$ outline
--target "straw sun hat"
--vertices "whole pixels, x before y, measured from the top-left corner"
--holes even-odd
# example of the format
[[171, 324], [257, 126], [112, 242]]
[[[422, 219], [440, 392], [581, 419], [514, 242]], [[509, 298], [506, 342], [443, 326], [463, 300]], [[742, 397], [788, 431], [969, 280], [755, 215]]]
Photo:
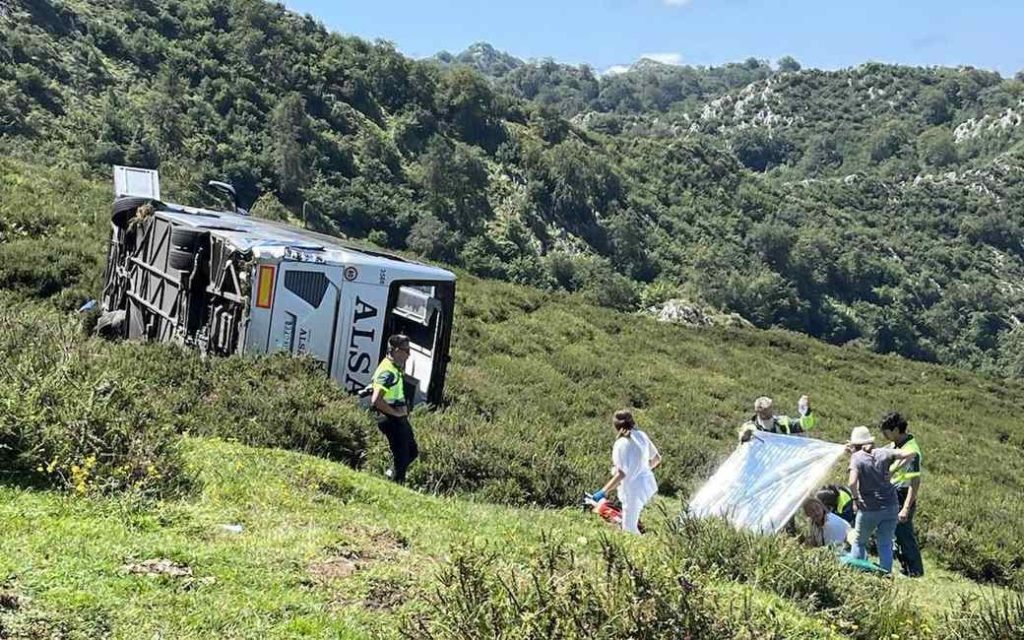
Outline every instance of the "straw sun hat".
[[864, 426], [857, 426], [852, 430], [849, 443], [848, 444], [855, 445], [874, 444], [874, 439], [868, 427]]

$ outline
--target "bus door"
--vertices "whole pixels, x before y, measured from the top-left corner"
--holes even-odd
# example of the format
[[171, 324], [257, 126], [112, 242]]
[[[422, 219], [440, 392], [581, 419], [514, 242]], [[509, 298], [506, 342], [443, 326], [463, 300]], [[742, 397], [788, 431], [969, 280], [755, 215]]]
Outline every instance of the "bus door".
[[448, 360], [454, 301], [454, 282], [408, 282], [393, 284], [390, 291], [385, 336], [403, 333], [410, 338], [410, 354], [405, 367], [406, 395], [414, 404], [425, 401], [436, 404], [441, 402]]

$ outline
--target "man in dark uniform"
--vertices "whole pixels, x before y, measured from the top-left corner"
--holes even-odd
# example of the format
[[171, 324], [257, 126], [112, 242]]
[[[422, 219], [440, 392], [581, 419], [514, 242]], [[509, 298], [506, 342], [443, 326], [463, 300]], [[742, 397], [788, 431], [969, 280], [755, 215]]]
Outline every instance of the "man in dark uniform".
[[371, 403], [379, 415], [378, 426], [387, 439], [393, 456], [393, 470], [390, 477], [397, 483], [404, 483], [407, 469], [418, 455], [418, 448], [413, 430], [408, 418], [408, 404], [405, 397], [404, 374], [405, 364], [410, 354], [410, 342], [407, 336], [397, 333], [388, 339], [388, 354], [380, 363], [373, 375]]
[[895, 533], [896, 559], [901, 563], [902, 574], [913, 577], [924, 576], [924, 567], [914, 528], [913, 521], [916, 512], [920, 490], [922, 468], [921, 464], [922, 456], [920, 447], [914, 436], [906, 431], [908, 426], [906, 419], [899, 412], [890, 412], [881, 419], [880, 428], [885, 438], [890, 440], [893, 447], [900, 450], [917, 452], [917, 456], [906, 462], [894, 462], [891, 469], [891, 481], [896, 487], [901, 509], [898, 515], [898, 523]]

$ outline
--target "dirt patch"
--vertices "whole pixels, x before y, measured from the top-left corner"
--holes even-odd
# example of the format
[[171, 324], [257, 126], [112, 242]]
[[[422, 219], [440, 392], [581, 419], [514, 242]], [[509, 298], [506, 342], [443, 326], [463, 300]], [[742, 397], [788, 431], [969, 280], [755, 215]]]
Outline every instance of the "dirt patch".
[[360, 596], [355, 593], [335, 592], [331, 604], [332, 611], [340, 612], [347, 608], [358, 607], [371, 611], [384, 612], [389, 612], [399, 608], [409, 602], [426, 595], [409, 584], [408, 578], [402, 577], [379, 577], [370, 579], [370, 584], [365, 596]]
[[379, 559], [391, 557], [408, 548], [409, 544], [409, 540], [400, 534], [390, 530], [381, 530], [371, 534], [370, 539], [370, 545], [368, 551], [374, 559]]
[[325, 559], [313, 562], [309, 567], [309, 573], [311, 578], [314, 583], [323, 585], [349, 576], [356, 572], [360, 567], [356, 560], [350, 557], [338, 556], [334, 556]]
[[0, 611], [16, 611], [22, 606], [22, 598], [12, 592], [0, 591]]
[[122, 570], [129, 574], [144, 575], [161, 575], [178, 578], [192, 577], [193, 573], [191, 568], [183, 564], [164, 558], [146, 560], [139, 563], [130, 563], [125, 565]]
[[[388, 529], [359, 529], [349, 533], [346, 540], [325, 547], [325, 557], [314, 561], [307, 567], [311, 583], [321, 585], [345, 578], [375, 563], [393, 559], [409, 546], [408, 540], [402, 535]], [[385, 605], [392, 600], [382, 595], [374, 600]]]
[[138, 563], [129, 563], [122, 567], [122, 571], [131, 575], [164, 576], [174, 579], [178, 587], [184, 591], [191, 591], [203, 586], [208, 586], [216, 583], [217, 579], [213, 576], [198, 577], [194, 576], [192, 569], [186, 565], [164, 558], [146, 560]]
[[408, 540], [400, 534], [386, 529], [356, 530], [348, 535], [348, 539], [328, 546], [324, 549], [330, 558], [347, 558], [363, 565], [373, 562], [392, 559], [403, 551], [408, 548]]
[[399, 607], [408, 600], [408, 589], [404, 584], [394, 580], [377, 580], [371, 586], [369, 592], [361, 604], [365, 608], [376, 611], [389, 611]]

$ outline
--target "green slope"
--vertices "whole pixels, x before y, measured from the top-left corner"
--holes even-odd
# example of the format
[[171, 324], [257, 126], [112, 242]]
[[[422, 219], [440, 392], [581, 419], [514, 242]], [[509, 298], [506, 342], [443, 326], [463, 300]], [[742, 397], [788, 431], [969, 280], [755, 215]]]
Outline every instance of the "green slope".
[[[554, 548], [575, 555], [594, 585], [601, 584], [601, 542], [610, 532], [596, 519], [573, 510], [513, 509], [459, 499], [424, 496], [332, 462], [288, 452], [252, 448], [210, 440], [192, 440], [186, 444], [188, 464], [204, 488], [186, 499], [142, 503], [130, 497], [80, 498], [14, 486], [0, 486], [0, 595], [0, 632], [11, 638], [149, 638], [156, 637], [195, 638], [398, 637], [399, 628], [414, 632], [417, 622], [443, 617], [433, 602], [438, 578], [458, 558], [488, 558], [491, 572], [525, 572]], [[851, 601], [835, 610], [818, 609], [812, 602], [781, 598], [768, 572], [757, 581], [731, 582], [718, 570], [686, 573], [706, 591], [707, 607], [716, 603], [730, 629], [757, 637], [771, 629], [782, 637], [827, 637], [838, 628], [863, 638], [850, 624], [858, 603]], [[846, 580], [876, 583], [879, 591], [901, 603], [912, 601], [928, 609], [916, 633], [928, 638], [958, 598], [992, 595], [968, 582], [945, 576], [891, 586], [867, 577], [849, 576]], [[662, 554], [663, 538], [624, 539], [618, 536], [614, 552], [627, 555], [650, 572]], [[191, 577], [132, 574], [125, 567], [151, 559], [169, 559], [192, 570]], [[774, 561], [797, 569], [794, 549], [787, 548]], [[221, 525], [241, 525], [239, 534]]]
[[[1019, 610], [959, 609], [960, 595], [974, 601], [993, 592], [964, 578], [1020, 589], [1024, 436], [1014, 414], [1024, 399], [1022, 384], [821, 343], [781, 331], [682, 328], [593, 306], [578, 297], [461, 276], [447, 406], [414, 415], [424, 456], [412, 469], [411, 482], [423, 495], [389, 486], [379, 477], [388, 457], [371, 419], [303, 362], [281, 358], [200, 360], [191, 353], [159, 345], [109, 344], [79, 335], [79, 318], [62, 312], [96, 289], [102, 254], [106, 185], [59, 170], [3, 161], [0, 183], [0, 281], [2, 296], [0, 399], [0, 566], [3, 633], [17, 637], [152, 637], [157, 631], [172, 637], [274, 637], [393, 634], [401, 626], [417, 637], [462, 637], [466, 620], [481, 638], [499, 631], [544, 638], [543, 627], [519, 626], [517, 619], [585, 625], [576, 601], [606, 612], [624, 599], [638, 598], [643, 625], [683, 625], [697, 636], [876, 637], [912, 626], [920, 637], [992, 637], [1020, 622]], [[804, 391], [811, 394], [823, 422], [817, 435], [837, 441], [891, 407], [906, 411], [925, 451], [925, 478], [919, 524], [930, 571], [925, 581], [890, 584], [843, 572], [828, 558], [800, 551], [792, 541], [757, 539], [699, 523], [670, 524], [683, 499], [735, 445], [735, 431], [755, 396], [769, 392], [785, 407]], [[607, 417], [621, 406], [632, 406], [667, 458], [660, 474], [665, 515], [649, 512], [654, 534], [642, 540], [599, 541], [602, 525], [571, 510], [581, 492], [605, 478], [612, 436]], [[194, 568], [193, 581], [121, 574], [125, 564], [164, 556]], [[368, 475], [324, 460], [243, 445], [295, 448], [362, 465]], [[602, 628], [563, 636], [628, 634], [629, 619], [612, 616]], [[241, 444], [177, 436], [179, 432], [228, 436]], [[217, 525], [241, 523], [243, 534], [229, 534]], [[509, 583], [522, 586], [522, 599], [510, 596]]]
[[[589, 305], [578, 298], [462, 276], [459, 287], [448, 404], [442, 411], [416, 416], [425, 452], [410, 476], [417, 485], [435, 491], [473, 493], [492, 502], [573, 505], [581, 492], [599, 485], [606, 472], [611, 436], [607, 418], [619, 407], [631, 407], [668, 456], [660, 477], [664, 492], [684, 497], [734, 445], [737, 425], [748, 416], [753, 397], [770, 393], [785, 410], [802, 393], [810, 394], [821, 417], [820, 436], [843, 442], [854, 424], [870, 423], [892, 408], [906, 412], [925, 452], [927, 476], [919, 521], [924, 542], [947, 566], [977, 579], [1007, 584], [1018, 582], [1023, 559], [1016, 541], [1024, 531], [1024, 513], [1017, 499], [1024, 483], [1024, 435], [1015, 414], [1024, 399], [1024, 385], [868, 353], [863, 349], [830, 347], [796, 334], [732, 329], [688, 329]], [[65, 322], [47, 316], [13, 314], [10, 334], [8, 360], [36, 372], [49, 360], [33, 351], [18, 351], [25, 335], [49, 336], [54, 349], [71, 348], [87, 378], [104, 384], [103, 366], [125, 371], [139, 389], [157, 389], [168, 412], [157, 422], [163, 429], [205, 434], [224, 434], [239, 414], [247, 416], [237, 436], [249, 444], [293, 447], [361, 461], [363, 442], [370, 442], [369, 469], [383, 470], [386, 447], [369, 418], [349, 408], [341, 394], [326, 392], [324, 382], [304, 382], [310, 370], [280, 360], [195, 362], [172, 348], [141, 353], [135, 345], [67, 344]], [[66, 175], [7, 162], [0, 219], [10, 231], [0, 246], [0, 285], [21, 296], [43, 297], [70, 307], [96, 288], [102, 262], [105, 186]], [[74, 412], [86, 397], [54, 417], [74, 425]], [[85, 458], [88, 452], [61, 453], [68, 466]], [[182, 381], [171, 389], [163, 389], [169, 369]], [[139, 357], [151, 361], [149, 367], [129, 367]], [[37, 419], [30, 409], [21, 409], [20, 420]], [[20, 394], [17, 378], [9, 388], [12, 398]], [[276, 382], [284, 376], [298, 376], [295, 383]]]

